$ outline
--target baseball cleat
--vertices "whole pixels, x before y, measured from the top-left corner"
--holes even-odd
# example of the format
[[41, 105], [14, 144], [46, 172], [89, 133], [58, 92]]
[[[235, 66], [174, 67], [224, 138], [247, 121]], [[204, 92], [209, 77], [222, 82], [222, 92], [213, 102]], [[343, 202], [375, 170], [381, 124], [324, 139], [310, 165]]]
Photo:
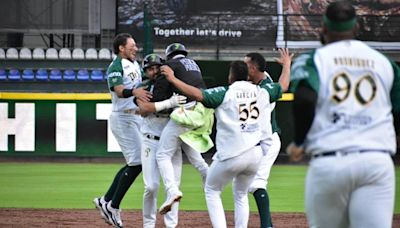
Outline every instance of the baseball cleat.
[[159, 212], [162, 216], [163, 215], [167, 213], [172, 210], [171, 209], [173, 204], [180, 201], [182, 197], [182, 193], [180, 191], [179, 193], [172, 196], [173, 197], [168, 197], [168, 198], [162, 205], [159, 210]]
[[123, 228], [123, 226], [120, 213], [121, 213], [121, 209], [117, 209], [112, 207], [111, 205], [111, 200], [104, 205], [103, 206], [103, 210], [104, 208], [109, 216], [109, 220], [113, 226], [119, 228]]
[[109, 222], [109, 218], [106, 212], [103, 208], [102, 205], [107, 203], [104, 199], [104, 197], [100, 197], [102, 198], [94, 198], [93, 202], [95, 205], [95, 206], [99, 211], [101, 216], [105, 221], [106, 223], [111, 225], [110, 220]]

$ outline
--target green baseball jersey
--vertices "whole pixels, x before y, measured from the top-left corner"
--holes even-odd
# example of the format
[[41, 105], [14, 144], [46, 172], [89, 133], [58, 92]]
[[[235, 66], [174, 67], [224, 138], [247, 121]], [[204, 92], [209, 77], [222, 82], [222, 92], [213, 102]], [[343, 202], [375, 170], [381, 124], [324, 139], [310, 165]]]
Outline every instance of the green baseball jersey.
[[291, 73], [291, 91], [295, 92], [300, 82], [305, 83], [318, 94], [318, 98], [313, 123], [306, 137], [304, 144], [307, 152], [315, 154], [328, 151], [349, 150], [387, 150], [394, 153], [396, 149], [396, 142], [393, 121], [392, 110], [400, 112], [400, 71], [398, 66], [383, 55], [362, 42], [355, 40], [345, 40], [326, 45], [311, 52], [299, 56], [293, 63]]
[[266, 138], [271, 137], [272, 133], [271, 123], [271, 113], [272, 109], [271, 104], [280, 98], [282, 94], [281, 86], [276, 83], [261, 85], [255, 85], [246, 81], [238, 81], [227, 87], [219, 87], [203, 90], [203, 103], [206, 107], [215, 109], [215, 114], [217, 121], [217, 127], [216, 144], [217, 152], [213, 158], [222, 161], [237, 156], [256, 145], [262, 140]]
[[124, 98], [119, 98], [114, 91], [113, 87], [119, 85], [123, 85], [125, 89], [134, 89], [138, 87], [142, 81], [142, 71], [139, 65], [136, 61], [132, 62], [126, 59], [122, 59], [119, 55], [112, 61], [107, 70], [107, 78], [109, 90], [111, 94], [112, 100], [112, 111], [120, 111], [130, 109], [137, 109], [137, 107], [133, 100], [134, 97]]
[[[275, 112], [276, 103], [274, 103], [273, 108], [271, 115], [271, 121], [272, 129], [273, 133], [277, 132], [279, 135], [281, 132], [281, 130], [278, 125], [276, 118], [276, 110]], [[260, 85], [262, 85], [268, 83], [274, 83], [272, 79], [267, 72], [264, 72], [264, 73], [266, 76], [266, 78], [260, 81], [259, 84]]]

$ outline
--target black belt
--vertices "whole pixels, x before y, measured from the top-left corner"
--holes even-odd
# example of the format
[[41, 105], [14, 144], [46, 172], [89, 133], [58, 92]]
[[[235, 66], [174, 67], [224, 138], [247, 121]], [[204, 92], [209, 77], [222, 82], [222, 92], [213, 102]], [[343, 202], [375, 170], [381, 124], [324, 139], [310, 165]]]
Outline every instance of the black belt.
[[144, 136], [149, 139], [156, 140], [160, 140], [160, 137], [158, 136], [147, 134], [144, 135]]
[[262, 144], [260, 142], [256, 144], [256, 146], [260, 146]]
[[359, 153], [374, 152], [389, 153], [390, 155], [390, 151], [386, 150], [375, 150], [367, 149], [369, 150], [364, 150], [346, 151], [330, 151], [317, 154], [312, 155], [313, 158], [323, 157], [330, 156], [336, 156], [338, 154], [345, 156], [354, 153]]

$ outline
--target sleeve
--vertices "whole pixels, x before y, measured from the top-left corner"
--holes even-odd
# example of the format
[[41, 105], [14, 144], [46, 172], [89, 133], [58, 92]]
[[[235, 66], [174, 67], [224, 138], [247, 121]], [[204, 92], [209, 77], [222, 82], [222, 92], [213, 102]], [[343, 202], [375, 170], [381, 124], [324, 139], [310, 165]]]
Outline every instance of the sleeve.
[[220, 105], [221, 105], [224, 99], [225, 95], [227, 91], [227, 87], [224, 87], [220, 86], [222, 87], [218, 87], [202, 90], [203, 97], [203, 101], [202, 102], [205, 107], [210, 108], [216, 108]]
[[266, 90], [269, 94], [270, 99], [270, 103], [272, 103], [276, 101], [280, 98], [281, 98], [282, 94], [282, 89], [279, 83], [264, 83], [260, 85], [260, 87]]
[[318, 72], [316, 66], [314, 62], [314, 58], [315, 50], [313, 52], [301, 55], [295, 60], [292, 66], [291, 71], [291, 78], [289, 91], [293, 93], [296, 91], [300, 83], [303, 82], [307, 84], [312, 89], [317, 93], [318, 93], [319, 89], [319, 81]]
[[119, 85], [123, 85], [123, 73], [122, 66], [111, 65], [107, 72], [107, 78], [108, 84], [110, 89], [113, 90], [112, 88], [115, 86]]
[[395, 113], [400, 114], [400, 67], [393, 61], [391, 61], [394, 73], [394, 79], [392, 88], [390, 93], [392, 104], [394, 114]]

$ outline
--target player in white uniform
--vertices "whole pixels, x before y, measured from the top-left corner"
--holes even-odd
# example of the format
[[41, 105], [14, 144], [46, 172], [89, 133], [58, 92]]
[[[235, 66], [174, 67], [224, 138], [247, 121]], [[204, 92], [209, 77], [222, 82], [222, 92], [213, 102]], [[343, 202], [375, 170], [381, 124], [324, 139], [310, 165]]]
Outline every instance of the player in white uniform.
[[[154, 228], [156, 224], [157, 204], [157, 199], [160, 183], [160, 175], [155, 155], [159, 145], [160, 136], [163, 129], [169, 120], [169, 112], [159, 112], [155, 113], [150, 110], [151, 113], [147, 114], [144, 118], [141, 130], [143, 134], [142, 155], [141, 157], [142, 161], [143, 177], [145, 188], [143, 198], [143, 228]], [[154, 82], [160, 71], [160, 67], [163, 61], [159, 55], [153, 54], [149, 54], [144, 58], [142, 66], [145, 73], [149, 80], [146, 86], [150, 92], [153, 92]], [[175, 203], [170, 211], [164, 215], [164, 221], [165, 227], [170, 228], [176, 227], [178, 223], [178, 203]], [[182, 153], [179, 152], [174, 154], [171, 160], [173, 164], [175, 176], [175, 182], [179, 185], [181, 176], [182, 160]], [[143, 105], [139, 104], [143, 111]]]
[[395, 154], [396, 148], [395, 130], [393, 124], [393, 115], [398, 124], [400, 108], [400, 68], [383, 55], [360, 41], [354, 39], [357, 29], [355, 9], [348, 1], [333, 2], [328, 6], [323, 21], [323, 39], [327, 44], [310, 53], [299, 56], [292, 66], [291, 88], [295, 93], [294, 107], [295, 135], [294, 141], [286, 150], [293, 160], [300, 160], [304, 151], [312, 156], [306, 179], [305, 204], [309, 227], [376, 227], [391, 228], [394, 205], [395, 181], [394, 166], [390, 155]]
[[[275, 109], [276, 103], [272, 103], [271, 121], [272, 129], [272, 142], [261, 142], [261, 147], [265, 155], [262, 158], [258, 171], [251, 184], [249, 190], [253, 195], [257, 205], [260, 219], [260, 228], [273, 227], [271, 218], [269, 198], [267, 191], [268, 180], [272, 166], [276, 159], [280, 151], [281, 145], [280, 137], [279, 136], [280, 130], [277, 123], [275, 115]], [[273, 83], [272, 79], [266, 71], [267, 66], [264, 57], [258, 53], [249, 53], [245, 56], [244, 61], [248, 65], [249, 79], [253, 84], [260, 85], [268, 83]], [[280, 58], [276, 61], [284, 66], [279, 80], [283, 93], [288, 90], [290, 78], [290, 68], [292, 55], [290, 55], [287, 49], [280, 49]]]
[[135, 179], [142, 172], [141, 161], [141, 144], [142, 138], [139, 129], [142, 122], [142, 116], [134, 114], [138, 108], [133, 101], [133, 97], [147, 102], [151, 97], [151, 93], [137, 86], [142, 82], [141, 68], [135, 60], [136, 52], [138, 49], [134, 40], [129, 34], [119, 34], [115, 37], [113, 45], [114, 52], [117, 56], [110, 65], [107, 71], [108, 77], [108, 85], [112, 99], [112, 112], [109, 119], [111, 129], [120, 146], [126, 161], [126, 165], [119, 170], [106, 194], [102, 197], [93, 199], [93, 202], [100, 212], [105, 221], [117, 227], [123, 227], [119, 206], [122, 199]]
[[207, 177], [205, 187], [206, 200], [211, 221], [214, 228], [226, 227], [226, 221], [223, 207], [220, 195], [224, 187], [233, 180], [233, 187], [235, 203], [235, 227], [247, 227], [249, 213], [248, 196], [247, 198], [248, 189], [257, 171], [262, 156], [263, 156], [259, 141], [269, 139], [270, 140], [272, 133], [270, 122], [271, 110], [271, 103], [280, 98], [281, 94], [281, 88], [279, 84], [268, 84], [261, 86], [255, 85], [247, 81], [248, 72], [246, 63], [239, 61], [235, 61], [231, 63], [229, 78], [230, 87], [218, 87], [210, 89], [202, 90], [186, 84], [174, 76], [174, 72], [169, 68], [165, 66], [162, 67], [162, 73], [166, 75], [167, 79], [185, 95], [203, 103], [206, 107], [215, 108], [215, 112], [217, 121], [217, 128], [216, 145], [217, 151], [213, 158], [213, 162], [210, 167]]

